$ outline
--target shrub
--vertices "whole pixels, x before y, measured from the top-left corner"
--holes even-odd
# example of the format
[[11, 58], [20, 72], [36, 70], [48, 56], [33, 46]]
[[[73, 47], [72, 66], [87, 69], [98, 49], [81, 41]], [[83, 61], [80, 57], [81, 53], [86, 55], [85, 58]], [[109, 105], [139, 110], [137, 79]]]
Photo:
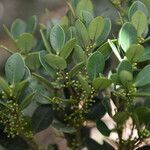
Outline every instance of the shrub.
[[[87, 121], [92, 121], [96, 123], [98, 129], [104, 137], [110, 141], [110, 145], [108, 149], [112, 149], [111, 146], [116, 149], [132, 150], [136, 148], [145, 140], [150, 137], [150, 119], [149, 121], [150, 110], [148, 102], [150, 95], [150, 67], [149, 63], [150, 59], [148, 29], [149, 17], [148, 10], [142, 2], [138, 1], [133, 2], [127, 13], [123, 8], [121, 1], [111, 2], [118, 10], [120, 14], [119, 30], [117, 38], [111, 38], [110, 34], [111, 30], [111, 19], [100, 16], [95, 17], [93, 3], [89, 0], [72, 0], [71, 2], [66, 1], [69, 8], [66, 15], [56, 24], [51, 23], [47, 26], [44, 25], [38, 26], [37, 16], [33, 16], [26, 22], [18, 18], [12, 23], [10, 31], [5, 25], [4, 29], [14, 44], [15, 49], [9, 49], [2, 45], [0, 46], [11, 53], [5, 65], [5, 76], [0, 78], [0, 119], [1, 129], [8, 138], [14, 138], [16, 137], [24, 139], [32, 149], [38, 149], [39, 145], [34, 140], [34, 135], [51, 126], [64, 135], [68, 142], [68, 146], [73, 149], [80, 149], [85, 146], [91, 149], [99, 149], [109, 146], [106, 144], [100, 145], [81, 132], [87, 127], [86, 125]], [[113, 128], [109, 129], [106, 123], [101, 119], [106, 113], [114, 120], [115, 124]], [[130, 120], [132, 121], [131, 132], [127, 138], [123, 137], [125, 126]], [[118, 140], [109, 139], [109, 135], [113, 132], [117, 133]], [[40, 33], [40, 36], [36, 36], [34, 32]], [[137, 131], [137, 135], [133, 136], [135, 131]], [[35, 109], [31, 108], [34, 104]], [[113, 103], [115, 108], [111, 107]], [[111, 65], [111, 60], [114, 65]]]

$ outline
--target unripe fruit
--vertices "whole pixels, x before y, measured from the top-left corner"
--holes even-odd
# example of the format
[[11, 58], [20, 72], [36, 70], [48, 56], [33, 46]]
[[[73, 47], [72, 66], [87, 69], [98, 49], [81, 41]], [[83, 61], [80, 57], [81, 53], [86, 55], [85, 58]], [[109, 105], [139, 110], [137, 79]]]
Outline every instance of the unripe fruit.
[[128, 88], [129, 87], [130, 87], [133, 79], [133, 75], [128, 71], [124, 70], [119, 73], [119, 78], [122, 84], [123, 85]]

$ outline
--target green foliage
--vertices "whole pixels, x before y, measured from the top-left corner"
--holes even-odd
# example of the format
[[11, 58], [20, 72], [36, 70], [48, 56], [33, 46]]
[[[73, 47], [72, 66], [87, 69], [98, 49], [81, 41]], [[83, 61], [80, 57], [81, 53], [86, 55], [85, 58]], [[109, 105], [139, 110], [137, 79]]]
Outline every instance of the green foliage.
[[[27, 143], [31, 143], [31, 149], [37, 149], [41, 146], [35, 142], [35, 134], [40, 132], [48, 128], [52, 128], [60, 135], [65, 135], [68, 145], [72, 149], [82, 149], [85, 145], [90, 149], [100, 149], [111, 148], [114, 144], [110, 146], [106, 144], [100, 145], [82, 133], [82, 129], [89, 128], [88, 122], [94, 121], [99, 131], [109, 143], [116, 143], [115, 149], [135, 149], [141, 141], [147, 139], [150, 135], [149, 117], [150, 113], [148, 102], [150, 95], [150, 67], [149, 63], [150, 59], [148, 31], [149, 19], [148, 10], [142, 1], [134, 1], [129, 9], [123, 9], [122, 3], [118, 3], [112, 2], [119, 12], [122, 24], [118, 24], [119, 30], [118, 32], [110, 34], [111, 30], [111, 19], [94, 15], [94, 8], [91, 0], [72, 0], [66, 2], [69, 8], [67, 14], [57, 24], [53, 23], [49, 25], [40, 25], [38, 30], [38, 21], [36, 16], [30, 17], [26, 22], [20, 19], [16, 19], [12, 24], [10, 30], [4, 25], [5, 31], [11, 39], [14, 45], [14, 50], [9, 49], [2, 45], [0, 46], [12, 54], [6, 62], [4, 76], [0, 78], [0, 127], [7, 136], [12, 138], [17, 137], [26, 139]], [[134, 137], [132, 132], [125, 140], [122, 135], [124, 131], [127, 120], [132, 119], [133, 130], [137, 130], [137, 135], [138, 139]], [[102, 118], [106, 113], [115, 123], [114, 127], [110, 130]], [[109, 139], [109, 135], [114, 131], [118, 136], [118, 140]], [[112, 38], [112, 35], [119, 38]], [[113, 109], [112, 104], [116, 107]], [[125, 6], [129, 5], [125, 2]]]
[[91, 80], [92, 80], [100, 75], [101, 72], [102, 74], [105, 64], [104, 56], [99, 52], [94, 52], [89, 58], [87, 64], [87, 69], [88, 75], [90, 79]]
[[64, 45], [65, 39], [65, 35], [64, 31], [61, 26], [57, 25], [53, 27], [50, 34], [50, 41], [53, 48], [56, 52], [58, 55], [61, 49]]
[[121, 29], [119, 33], [119, 43], [124, 51], [126, 52], [129, 47], [133, 44], [136, 44], [137, 42], [137, 31], [133, 25], [130, 23], [128, 22], [124, 24]]
[[5, 67], [6, 77], [9, 83], [13, 84], [18, 82], [21, 81], [25, 73], [25, 65], [24, 61], [19, 53], [15, 53], [17, 54], [14, 54], [10, 57], [9, 58], [6, 63]]

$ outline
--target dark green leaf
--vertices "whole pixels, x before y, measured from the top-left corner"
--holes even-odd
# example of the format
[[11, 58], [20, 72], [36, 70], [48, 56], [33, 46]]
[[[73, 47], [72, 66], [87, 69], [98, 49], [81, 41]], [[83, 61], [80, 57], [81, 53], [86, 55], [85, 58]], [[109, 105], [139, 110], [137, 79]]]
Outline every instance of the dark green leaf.
[[111, 145], [105, 142], [101, 145], [101, 144], [98, 143], [100, 142], [97, 142], [91, 138], [92, 139], [88, 139], [86, 143], [88, 148], [88, 150], [114, 150], [112, 146], [111, 148]]
[[89, 58], [87, 64], [87, 72], [89, 77], [91, 81], [95, 78], [99, 76], [99, 74], [103, 72], [105, 64], [104, 56], [99, 52], [97, 51], [98, 52], [94, 52]]
[[141, 125], [144, 123], [147, 125], [150, 123], [150, 116], [149, 118], [150, 114], [150, 108], [143, 106], [141, 106], [135, 109], [134, 110], [135, 114], [136, 113], [138, 117], [138, 119]]
[[122, 124], [121, 125], [125, 122], [126, 122], [126, 120], [130, 117], [130, 113], [128, 112], [117, 112], [113, 117], [114, 121], [118, 124]]
[[110, 98], [105, 97], [102, 102], [102, 104], [103, 104], [105, 108], [107, 113], [111, 116], [112, 116], [112, 108], [110, 100]]
[[49, 127], [53, 120], [53, 111], [50, 105], [40, 105], [35, 111], [32, 117], [32, 127], [34, 132], [36, 133], [41, 131]]
[[96, 123], [97, 127], [101, 134], [103, 134], [105, 136], [109, 136], [111, 131], [110, 131], [104, 122], [99, 119], [96, 121]]

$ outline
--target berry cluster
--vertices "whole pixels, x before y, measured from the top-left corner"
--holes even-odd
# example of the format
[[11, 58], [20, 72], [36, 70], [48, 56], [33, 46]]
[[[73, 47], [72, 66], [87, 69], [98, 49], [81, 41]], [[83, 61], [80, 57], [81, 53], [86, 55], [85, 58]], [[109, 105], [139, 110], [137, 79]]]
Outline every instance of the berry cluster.
[[18, 135], [25, 135], [27, 137], [31, 137], [32, 135], [31, 131], [28, 132], [26, 129], [27, 129], [27, 125], [28, 125], [23, 116], [23, 113], [20, 111], [19, 106], [16, 102], [15, 104], [12, 100], [8, 101], [7, 100], [6, 105], [8, 107], [2, 108], [2, 110], [0, 112], [0, 122], [4, 127], [4, 132], [8, 134], [8, 137], [12, 137], [13, 138]]

